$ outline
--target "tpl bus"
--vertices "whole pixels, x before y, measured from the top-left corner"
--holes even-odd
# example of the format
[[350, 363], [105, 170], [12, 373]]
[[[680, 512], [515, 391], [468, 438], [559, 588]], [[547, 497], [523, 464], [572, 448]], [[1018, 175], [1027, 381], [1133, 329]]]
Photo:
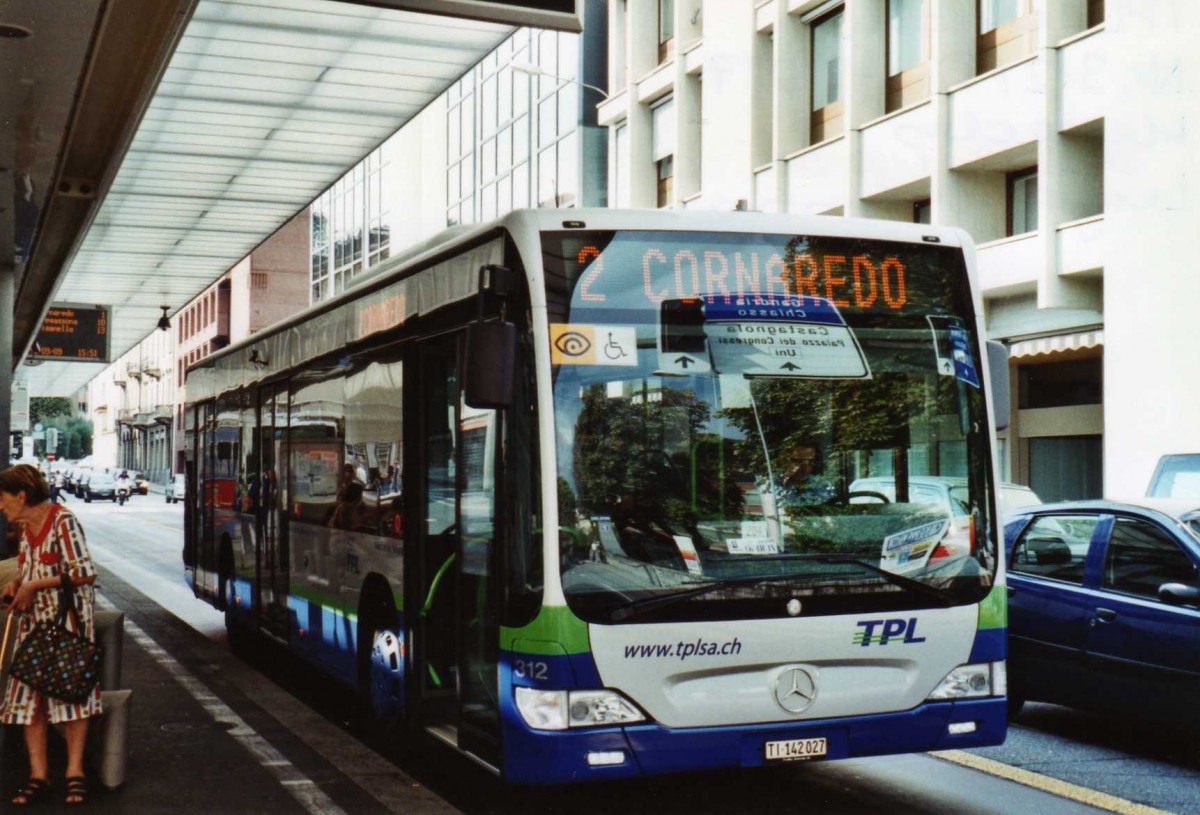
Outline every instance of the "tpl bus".
[[[337, 297], [188, 369], [185, 578], [197, 594], [224, 611], [232, 640], [270, 636], [307, 664], [340, 680], [404, 738], [430, 733], [514, 783], [560, 783], [680, 771], [998, 744], [1005, 737], [1005, 602], [991, 405], [1006, 403], [1006, 379], [990, 382], [970, 240], [959, 230], [903, 223], [761, 214], [590, 210], [523, 210], [410, 251]], [[953, 477], [965, 484], [957, 510], [923, 502], [909, 484], [917, 476]], [[888, 493], [850, 490], [853, 481], [889, 478]]]

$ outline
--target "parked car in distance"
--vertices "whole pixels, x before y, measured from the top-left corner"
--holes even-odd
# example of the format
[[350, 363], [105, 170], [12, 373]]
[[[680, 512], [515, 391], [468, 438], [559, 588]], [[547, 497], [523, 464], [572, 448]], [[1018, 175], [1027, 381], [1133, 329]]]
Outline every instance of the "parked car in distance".
[[1008, 566], [1008, 610], [1009, 632], [1008, 687], [1011, 713], [1017, 713], [1025, 700], [1036, 700], [1109, 713], [1118, 711], [1164, 722], [1200, 726], [1200, 620], [1200, 500], [1144, 499], [1135, 502], [1077, 501], [1026, 508], [1012, 516], [1004, 532]]
[[93, 473], [88, 479], [84, 488], [84, 499], [87, 504], [96, 499], [108, 499], [117, 502], [115, 478], [111, 475], [106, 473]]
[[[953, 517], [967, 514], [966, 503], [968, 492], [968, 484], [965, 478], [949, 476], [909, 476], [909, 502], [934, 504], [943, 508]], [[1033, 490], [1026, 486], [1003, 481], [999, 491], [1001, 513], [1006, 516], [1020, 508], [1040, 504], [1041, 500]], [[893, 476], [876, 476], [857, 479], [850, 485], [850, 492], [872, 492], [884, 495], [891, 501], [895, 501], [895, 480]], [[852, 497], [851, 502], [860, 502], [870, 497]]]
[[144, 473], [139, 472], [131, 475], [132, 485], [132, 491], [142, 495], [148, 495], [150, 483]]
[[84, 468], [79, 471], [77, 478], [75, 482], [74, 492], [77, 497], [84, 497], [87, 483], [92, 473], [91, 468]]
[[171, 483], [167, 485], [166, 492], [166, 502], [171, 503], [183, 501], [186, 495], [186, 478], [184, 474], [175, 474]]
[[1146, 493], [1146, 497], [1200, 499], [1200, 453], [1196, 454], [1170, 454], [1161, 456], [1155, 470]]

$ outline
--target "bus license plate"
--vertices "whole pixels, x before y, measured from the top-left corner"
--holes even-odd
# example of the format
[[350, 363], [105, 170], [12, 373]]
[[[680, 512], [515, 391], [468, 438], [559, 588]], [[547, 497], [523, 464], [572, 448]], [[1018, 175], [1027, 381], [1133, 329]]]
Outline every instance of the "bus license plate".
[[827, 750], [827, 738], [814, 738], [766, 742], [765, 747], [765, 757], [767, 761], [776, 760], [783, 761], [804, 760], [826, 756]]

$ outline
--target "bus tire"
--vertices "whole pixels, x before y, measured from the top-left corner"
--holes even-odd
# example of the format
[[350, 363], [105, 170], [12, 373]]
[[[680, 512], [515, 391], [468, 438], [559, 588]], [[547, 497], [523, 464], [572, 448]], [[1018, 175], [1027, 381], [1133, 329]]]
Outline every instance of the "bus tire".
[[383, 579], [373, 580], [368, 577], [359, 611], [358, 650], [360, 696], [368, 723], [369, 730], [400, 746], [406, 741], [403, 714], [405, 703], [405, 643], [398, 628], [394, 603]]
[[1026, 700], [1021, 697], [1010, 694], [1007, 697], [1007, 714], [1010, 722], [1017, 717], [1023, 709]]

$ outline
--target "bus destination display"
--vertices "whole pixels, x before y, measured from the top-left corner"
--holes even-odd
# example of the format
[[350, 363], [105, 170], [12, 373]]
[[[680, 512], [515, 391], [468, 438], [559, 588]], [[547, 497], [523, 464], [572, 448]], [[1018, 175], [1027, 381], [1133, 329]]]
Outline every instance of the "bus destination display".
[[31, 358], [62, 361], [109, 362], [109, 307], [100, 305], [81, 305], [66, 303], [59, 303], [51, 305], [42, 323], [30, 353]]

